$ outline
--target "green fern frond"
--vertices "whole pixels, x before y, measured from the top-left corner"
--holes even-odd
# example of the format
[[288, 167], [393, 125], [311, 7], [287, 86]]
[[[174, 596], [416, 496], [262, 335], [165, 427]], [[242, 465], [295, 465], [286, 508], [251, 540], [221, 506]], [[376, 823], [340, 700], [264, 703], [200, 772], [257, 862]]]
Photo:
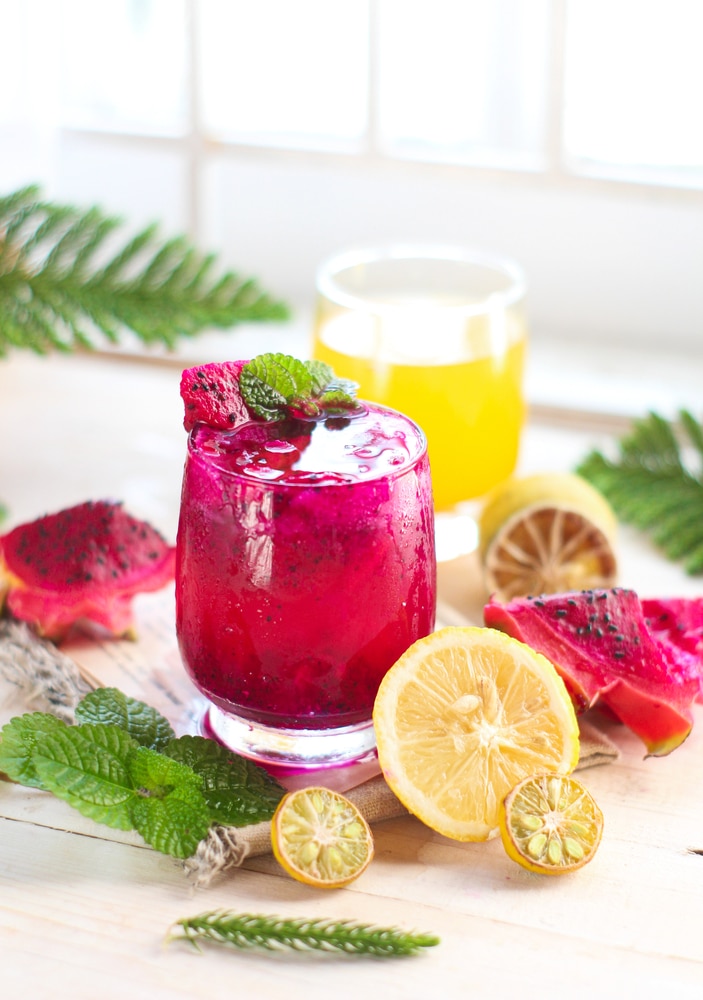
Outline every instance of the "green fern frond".
[[228, 272], [214, 278], [215, 254], [201, 254], [182, 236], [160, 241], [156, 225], [150, 225], [127, 240], [117, 252], [107, 244], [121, 223], [94, 206], [86, 210], [45, 202], [34, 185], [0, 198], [0, 357], [11, 348], [27, 348], [39, 353], [96, 347], [101, 335], [114, 343], [128, 329], [146, 344], [159, 343], [172, 347], [179, 338], [193, 336], [207, 328], [228, 328], [242, 322], [286, 319], [287, 307], [261, 290], [256, 280]]
[[411, 933], [392, 927], [382, 927], [350, 920], [307, 919], [303, 918], [284, 919], [274, 916], [217, 910], [176, 921], [166, 940], [187, 940], [198, 948], [198, 940], [208, 940], [239, 948], [258, 948], [272, 951], [335, 952], [383, 957], [414, 955], [422, 949], [440, 944], [436, 935]]
[[[686, 410], [679, 413], [678, 425], [655, 413], [649, 413], [646, 418], [635, 422], [629, 434], [619, 441], [619, 458], [611, 460], [598, 451], [591, 452], [575, 470], [595, 486], [609, 501], [619, 519], [647, 533], [668, 558], [683, 561], [684, 570], [691, 575], [703, 573], [703, 425]], [[683, 458], [686, 450], [693, 451], [693, 463]]]

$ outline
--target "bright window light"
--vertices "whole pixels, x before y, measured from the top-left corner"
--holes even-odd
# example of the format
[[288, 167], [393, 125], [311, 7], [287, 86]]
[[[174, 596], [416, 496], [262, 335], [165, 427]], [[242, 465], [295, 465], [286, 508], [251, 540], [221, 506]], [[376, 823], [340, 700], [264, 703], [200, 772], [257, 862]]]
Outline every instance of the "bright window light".
[[568, 7], [564, 120], [564, 139], [566, 154], [586, 169], [611, 166], [635, 179], [644, 170], [653, 181], [657, 170], [666, 181], [676, 172], [684, 184], [687, 177], [703, 186], [703, 131], [700, 126], [703, 85], [703, 61], [700, 54], [703, 35], [703, 5], [697, 0], [570, 0]]
[[187, 126], [185, 0], [110, 0], [97, 3], [92, 0], [63, 0], [61, 23], [61, 67], [62, 125], [162, 135], [182, 134]]
[[379, 87], [381, 142], [388, 153], [429, 159], [529, 166], [544, 165], [549, 38], [549, 3], [545, 0], [431, 0], [380, 0]]
[[265, 144], [320, 148], [342, 144], [354, 149], [358, 148], [367, 124], [368, 4], [365, 0], [246, 0], [200, 0], [200, 59], [203, 127], [217, 136]]

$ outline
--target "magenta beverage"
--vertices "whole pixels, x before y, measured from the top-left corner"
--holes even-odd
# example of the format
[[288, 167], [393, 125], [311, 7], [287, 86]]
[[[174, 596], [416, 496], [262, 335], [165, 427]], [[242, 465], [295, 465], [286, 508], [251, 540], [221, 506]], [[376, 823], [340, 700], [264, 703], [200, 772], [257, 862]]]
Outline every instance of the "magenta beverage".
[[349, 416], [246, 423], [229, 432], [197, 424], [189, 437], [178, 538], [177, 627], [182, 658], [195, 684], [211, 703], [207, 722], [212, 733], [237, 751], [266, 760], [313, 766], [358, 757], [373, 748], [372, 707], [379, 683], [390, 666], [416, 640], [434, 628], [436, 577], [432, 492], [425, 437], [413, 422], [393, 410], [365, 403]]

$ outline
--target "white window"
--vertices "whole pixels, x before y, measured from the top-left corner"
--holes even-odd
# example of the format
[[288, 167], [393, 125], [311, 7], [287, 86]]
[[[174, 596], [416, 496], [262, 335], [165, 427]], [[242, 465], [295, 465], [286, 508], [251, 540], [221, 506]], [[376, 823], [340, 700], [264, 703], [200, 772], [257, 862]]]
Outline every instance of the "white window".
[[158, 218], [166, 231], [188, 231], [204, 248], [219, 251], [227, 265], [251, 275], [303, 314], [312, 302], [315, 267], [323, 256], [352, 244], [392, 239], [461, 243], [518, 258], [528, 274], [534, 345], [569, 345], [582, 360], [604, 345], [621, 347], [628, 357], [662, 347], [687, 355], [694, 370], [703, 358], [703, 131], [701, 124], [703, 5], [695, 0], [259, 0], [0, 0], [5, 45], [0, 68], [0, 189], [37, 181], [57, 200], [98, 204], [138, 225]]

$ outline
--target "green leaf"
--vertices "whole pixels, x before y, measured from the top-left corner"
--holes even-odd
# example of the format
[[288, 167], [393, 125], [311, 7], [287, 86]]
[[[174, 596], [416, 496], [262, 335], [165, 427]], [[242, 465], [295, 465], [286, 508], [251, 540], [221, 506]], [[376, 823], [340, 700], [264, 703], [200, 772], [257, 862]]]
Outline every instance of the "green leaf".
[[185, 763], [146, 747], [140, 746], [130, 756], [128, 765], [134, 787], [140, 789], [141, 793], [161, 798], [175, 787], [190, 785], [199, 790], [203, 788], [203, 779], [189, 766]]
[[278, 353], [261, 354], [244, 366], [240, 375], [240, 390], [245, 403], [253, 414], [264, 419], [277, 419], [284, 415], [286, 405], [295, 398], [304, 398], [312, 395], [313, 379], [304, 362], [296, 358]]
[[158, 850], [176, 857], [188, 857], [194, 853], [198, 843], [207, 833], [211, 820], [210, 811], [202, 793], [203, 779], [186, 764], [154, 750], [139, 746], [129, 758], [129, 769], [137, 794], [130, 807], [130, 814], [133, 825], [146, 842]]
[[357, 404], [356, 400], [350, 394], [348, 390], [342, 387], [334, 388], [328, 389], [318, 397], [318, 402], [321, 408], [329, 415], [342, 414], [356, 408]]
[[120, 726], [140, 745], [158, 750], [163, 748], [175, 735], [170, 723], [156, 710], [142, 702], [126, 695], [114, 688], [101, 688], [87, 694], [76, 707], [76, 719], [79, 724], [91, 723]]
[[68, 728], [66, 724], [54, 715], [38, 712], [32, 712], [12, 719], [0, 731], [0, 771], [4, 772], [9, 778], [23, 785], [31, 787], [45, 788], [37, 773], [33, 759], [33, 755], [38, 743], [48, 734]]
[[261, 767], [214, 742], [197, 736], [183, 736], [171, 741], [164, 749], [164, 753], [190, 767], [203, 779], [203, 794], [213, 820], [223, 825], [242, 826], [271, 819], [279, 802], [285, 793], [285, 789]]
[[317, 395], [321, 394], [335, 378], [333, 369], [328, 364], [316, 359], [304, 362], [311, 380], [311, 387], [313, 392]]
[[[577, 467], [576, 471], [595, 486], [609, 501], [619, 519], [648, 533], [666, 556], [673, 560], [683, 559], [683, 568], [691, 575], [703, 572], [703, 425], [687, 411], [680, 411], [678, 425], [653, 412], [635, 422], [629, 433], [618, 442], [619, 455], [612, 459], [597, 450], [587, 455]], [[697, 469], [683, 458], [688, 450], [697, 458]]]
[[253, 415], [266, 420], [279, 420], [287, 415], [317, 418], [323, 411], [336, 412], [354, 409], [357, 404], [354, 396], [355, 384], [349, 381], [336, 379], [332, 370], [328, 365], [317, 361], [302, 361], [294, 357], [278, 353], [258, 355], [244, 366], [239, 377], [240, 392], [247, 407]]
[[258, 948], [275, 951], [342, 953], [350, 955], [370, 955], [378, 957], [397, 957], [413, 955], [422, 949], [439, 945], [439, 939], [436, 935], [407, 932], [395, 927], [385, 927], [349, 920], [294, 918], [283, 919], [276, 916], [241, 913], [225, 910], [214, 910], [177, 921], [174, 926], [181, 933], [168, 935], [168, 941], [185, 939], [197, 946], [200, 939], [240, 948]]
[[206, 836], [211, 821], [209, 811], [201, 793], [195, 785], [187, 783], [175, 788], [163, 797], [139, 797], [132, 802], [130, 815], [133, 825], [147, 843], [160, 852], [179, 858], [187, 858], [194, 854], [200, 841]]
[[119, 727], [86, 724], [81, 726], [69, 726], [45, 733], [35, 747], [32, 759], [42, 786], [89, 818], [114, 828], [128, 830], [132, 828], [130, 809], [136, 797], [127, 762], [131, 752], [138, 746], [133, 739]]
[[228, 328], [242, 322], [273, 321], [288, 318], [288, 307], [264, 293], [253, 278], [243, 279], [231, 272], [211, 278], [214, 254], [202, 254], [182, 236], [161, 240], [156, 226], [151, 224], [127, 240], [116, 253], [105, 245], [121, 223], [94, 206], [84, 209], [44, 202], [36, 185], [0, 198], [0, 357], [11, 347], [28, 348], [38, 353], [100, 346], [100, 334], [115, 342], [128, 329], [144, 342], [172, 346], [179, 337], [192, 336], [210, 327]]

